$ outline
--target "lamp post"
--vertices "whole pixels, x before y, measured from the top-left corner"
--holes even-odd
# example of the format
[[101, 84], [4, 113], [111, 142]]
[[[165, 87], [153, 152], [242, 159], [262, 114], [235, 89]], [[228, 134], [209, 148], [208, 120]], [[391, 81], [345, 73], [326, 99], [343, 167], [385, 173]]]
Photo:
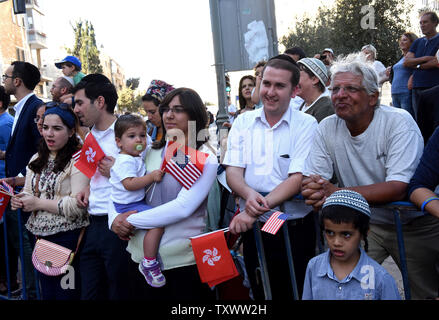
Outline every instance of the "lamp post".
[[211, 22], [213, 38], [214, 52], [216, 74], [218, 94], [218, 113], [216, 121], [217, 126], [219, 134], [218, 141], [221, 141], [222, 135], [224, 130], [227, 132], [227, 129], [225, 129], [221, 130], [224, 123], [228, 120], [226, 101], [225, 68], [222, 45], [221, 36], [220, 18], [219, 15], [218, 0], [210, 0], [210, 6]]

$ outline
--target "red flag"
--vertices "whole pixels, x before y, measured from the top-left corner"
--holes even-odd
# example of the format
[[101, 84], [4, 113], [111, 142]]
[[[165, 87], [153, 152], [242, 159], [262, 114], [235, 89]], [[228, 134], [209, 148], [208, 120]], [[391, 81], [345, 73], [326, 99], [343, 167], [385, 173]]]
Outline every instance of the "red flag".
[[196, 150], [188, 147], [180, 148], [178, 144], [173, 142], [169, 142], [166, 151], [164, 159], [160, 169], [170, 174], [187, 189], [190, 189], [191, 187], [202, 174], [205, 162], [208, 154]]
[[289, 215], [278, 211], [274, 212], [266, 222], [261, 230], [271, 234], [275, 235], [279, 229], [287, 219]]
[[83, 173], [90, 178], [95, 174], [98, 164], [101, 159], [105, 157], [105, 154], [100, 147], [93, 135], [89, 133], [86, 138], [83, 146], [82, 147], [81, 152], [79, 158], [74, 165]]
[[13, 196], [14, 194], [14, 190], [12, 186], [7, 183], [3, 181], [0, 184], [0, 219], [2, 219], [4, 212], [6, 209], [12, 195]]
[[3, 193], [0, 193], [0, 219], [2, 219], [4, 212], [6, 209], [8, 205], [10, 198], [10, 196]]
[[211, 287], [235, 277], [239, 275], [225, 240], [223, 230], [213, 232], [191, 239], [191, 243], [201, 280], [203, 283], [207, 283]]

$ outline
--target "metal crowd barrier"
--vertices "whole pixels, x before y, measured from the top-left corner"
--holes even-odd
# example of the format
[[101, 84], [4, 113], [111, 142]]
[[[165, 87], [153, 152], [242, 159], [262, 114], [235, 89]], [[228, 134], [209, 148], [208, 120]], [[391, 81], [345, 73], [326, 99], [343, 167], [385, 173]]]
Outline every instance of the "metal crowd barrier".
[[[403, 282], [405, 300], [410, 300], [411, 298], [410, 286], [408, 278], [408, 273], [404, 240], [401, 220], [400, 215], [401, 210], [418, 210], [412, 202], [401, 201], [397, 202], [393, 202], [379, 207], [393, 210], [395, 225], [397, 233], [397, 238], [400, 261], [400, 269]], [[272, 300], [272, 296], [266, 260], [263, 246], [260, 226], [258, 221], [256, 221], [253, 227], [260, 268], [263, 287], [266, 300]], [[284, 239], [290, 274], [290, 280], [293, 291], [293, 300], [299, 300], [299, 299], [294, 269], [294, 263], [292, 255], [287, 223], [284, 223], [281, 228], [284, 234]], [[303, 196], [298, 196], [294, 199], [298, 201], [303, 201]], [[319, 234], [319, 229], [315, 231]]]
[[[8, 232], [6, 218], [6, 210], [3, 216], [4, 242], [5, 257], [6, 271], [7, 291], [7, 295], [0, 295], [0, 300], [28, 300], [27, 284], [26, 279], [26, 269], [24, 255], [24, 248], [23, 244], [24, 240], [24, 234], [23, 236], [24, 229], [22, 223], [22, 213], [20, 209], [16, 211], [18, 222], [19, 248], [19, 252], [21, 273], [21, 294], [17, 296], [13, 297], [11, 290], [11, 275], [9, 259], [8, 242], [7, 236]], [[40, 295], [39, 280], [37, 271], [33, 268], [35, 275], [36, 299], [39, 300], [41, 299]]]
[[[405, 248], [400, 214], [401, 210], [418, 210], [411, 202], [399, 201], [401, 202], [393, 202], [380, 207], [391, 209], [394, 214], [395, 225], [397, 233], [397, 238], [400, 260], [400, 269], [402, 277], [405, 297], [406, 301], [411, 299], [410, 287], [409, 283]], [[11, 278], [9, 264], [8, 244], [7, 233], [7, 224], [5, 214], [3, 218], [4, 238], [7, 285], [7, 295], [0, 295], [0, 300], [12, 300], [17, 299], [28, 300], [26, 281], [24, 252], [23, 245], [23, 228], [21, 220], [21, 210], [17, 210], [18, 220], [19, 246], [21, 273], [21, 295], [17, 297], [12, 297], [11, 286]], [[261, 277], [266, 300], [272, 300], [272, 296], [267, 266], [262, 239], [261, 230], [258, 222], [255, 222], [253, 230], [255, 239], [258, 257], [261, 273]], [[281, 228], [284, 235], [285, 244], [290, 276], [290, 283], [292, 287], [293, 295], [293, 300], [299, 300], [297, 285], [294, 268], [294, 264], [289, 237], [288, 225], [285, 222]], [[36, 296], [37, 300], [41, 300], [39, 287], [38, 274], [34, 268], [35, 276]], [[303, 201], [302, 196], [294, 198], [298, 201]], [[318, 230], [315, 231], [320, 234]]]

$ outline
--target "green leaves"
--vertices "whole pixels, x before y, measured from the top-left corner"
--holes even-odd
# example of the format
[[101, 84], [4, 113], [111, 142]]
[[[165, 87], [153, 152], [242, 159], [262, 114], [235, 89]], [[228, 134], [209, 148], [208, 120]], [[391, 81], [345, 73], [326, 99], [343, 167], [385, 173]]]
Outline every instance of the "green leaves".
[[91, 22], [87, 21], [88, 20], [83, 21], [79, 20], [75, 24], [71, 26], [75, 34], [75, 41], [74, 45], [72, 49], [67, 48], [68, 53], [75, 56], [79, 58], [82, 64], [82, 72], [86, 74], [95, 73], [102, 73], [103, 71], [100, 61], [99, 55], [99, 51], [96, 44], [96, 40], [94, 28]]
[[377, 0], [373, 1], [367, 0], [337, 0], [333, 7], [321, 6], [316, 16], [312, 17], [306, 15], [296, 20], [294, 30], [289, 34], [282, 37], [280, 41], [286, 48], [297, 46], [303, 48], [308, 57], [312, 57], [327, 47], [332, 48], [336, 55], [360, 51], [362, 46], [368, 44], [373, 44], [379, 53], [377, 58], [387, 66], [395, 63], [401, 54], [398, 44], [399, 37], [410, 28], [410, 19], [409, 15], [412, 7], [407, 0]]

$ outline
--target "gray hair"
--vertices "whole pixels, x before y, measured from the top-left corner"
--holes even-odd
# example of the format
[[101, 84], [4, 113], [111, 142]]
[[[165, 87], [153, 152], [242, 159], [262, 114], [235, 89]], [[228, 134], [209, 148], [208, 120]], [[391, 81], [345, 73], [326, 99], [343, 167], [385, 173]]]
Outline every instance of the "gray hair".
[[363, 46], [361, 49], [361, 51], [366, 50], [371, 51], [373, 54], [373, 58], [376, 59], [377, 57], [377, 51], [375, 47], [371, 44], [370, 44]]
[[[353, 53], [346, 56], [341, 56], [335, 61], [330, 70], [331, 72], [331, 86], [332, 88], [334, 79], [338, 73], [351, 73], [358, 76], [362, 76], [362, 84], [365, 88], [367, 94], [371, 95], [379, 91], [378, 76], [371, 62], [367, 61], [365, 55], [360, 53]], [[376, 105], [380, 104], [379, 99]]]

